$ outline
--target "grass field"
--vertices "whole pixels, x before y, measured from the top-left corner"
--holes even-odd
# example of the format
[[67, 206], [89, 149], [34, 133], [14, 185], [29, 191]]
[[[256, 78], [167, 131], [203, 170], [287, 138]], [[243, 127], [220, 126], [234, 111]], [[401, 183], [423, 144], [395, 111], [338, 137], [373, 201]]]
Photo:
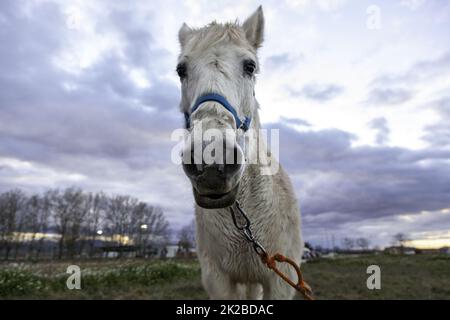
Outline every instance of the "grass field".
[[[181, 261], [104, 260], [100, 261], [18, 263], [0, 263], [0, 299], [207, 299], [200, 281], [200, 267], [196, 261]], [[425, 255], [409, 256], [380, 256], [341, 257], [334, 259], [322, 259], [302, 264], [305, 279], [310, 283], [318, 299], [450, 299], [450, 257]], [[72, 264], [80, 265], [82, 271], [81, 290], [68, 290], [66, 286], [66, 267]], [[366, 268], [373, 263], [381, 267], [381, 290], [368, 290], [366, 286]]]

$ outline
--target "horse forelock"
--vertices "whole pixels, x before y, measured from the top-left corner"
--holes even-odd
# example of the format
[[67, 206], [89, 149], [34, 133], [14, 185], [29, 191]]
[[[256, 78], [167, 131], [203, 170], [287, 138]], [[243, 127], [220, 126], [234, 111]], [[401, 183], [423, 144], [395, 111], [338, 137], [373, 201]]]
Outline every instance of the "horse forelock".
[[193, 36], [189, 52], [190, 51], [199, 51], [203, 52], [209, 48], [222, 44], [227, 44], [231, 43], [240, 47], [242, 47], [254, 52], [253, 49], [246, 39], [245, 32], [237, 21], [223, 24], [214, 21], [204, 27], [193, 30]]

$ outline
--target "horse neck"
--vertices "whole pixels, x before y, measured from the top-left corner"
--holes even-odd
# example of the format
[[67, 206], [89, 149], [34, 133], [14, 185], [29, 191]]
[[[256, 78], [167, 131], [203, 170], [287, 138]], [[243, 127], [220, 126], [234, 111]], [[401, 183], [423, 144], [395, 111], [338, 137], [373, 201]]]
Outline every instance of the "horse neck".
[[[262, 166], [259, 162], [256, 164], [248, 164], [245, 169], [241, 182], [241, 186], [240, 188], [242, 192], [243, 202], [248, 202], [257, 203], [260, 201], [264, 201], [270, 196], [267, 191], [272, 189], [273, 180], [273, 176], [269, 175], [263, 175], [261, 170]], [[260, 154], [268, 158], [268, 149], [265, 143], [261, 144], [259, 143], [261, 138], [259, 134], [259, 131], [261, 128], [258, 112], [259, 111], [255, 110], [252, 121], [253, 121], [252, 128], [256, 132], [258, 133], [257, 138], [256, 146], [264, 148]], [[263, 159], [266, 164], [266, 160], [268, 159]]]

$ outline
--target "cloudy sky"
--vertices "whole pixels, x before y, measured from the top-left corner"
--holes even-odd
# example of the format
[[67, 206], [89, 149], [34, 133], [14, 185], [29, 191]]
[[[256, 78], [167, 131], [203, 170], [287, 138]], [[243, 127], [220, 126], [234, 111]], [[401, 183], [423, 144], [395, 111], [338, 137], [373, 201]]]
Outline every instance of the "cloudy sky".
[[262, 67], [255, 93], [261, 105], [261, 117], [265, 128], [280, 128], [280, 161], [291, 176], [301, 203], [305, 238], [313, 243], [325, 245], [338, 244], [344, 236], [369, 238], [374, 245], [388, 245], [394, 233], [405, 232], [423, 245], [450, 242], [450, 1], [438, 0], [355, 1], [335, 0], [212, 1], [200, 0], [175, 1], [1, 0], [0, 5], [0, 191], [18, 187], [30, 192], [39, 192], [51, 187], [79, 186], [88, 190], [130, 194], [163, 207], [174, 228], [189, 222], [193, 216], [193, 200], [189, 184], [180, 167], [170, 162], [171, 131], [182, 126], [183, 118], [178, 111], [179, 85], [175, 70], [178, 52], [177, 31], [183, 22], [199, 27], [213, 20], [226, 21], [243, 20], [262, 3], [266, 18], [266, 41], [259, 53]]

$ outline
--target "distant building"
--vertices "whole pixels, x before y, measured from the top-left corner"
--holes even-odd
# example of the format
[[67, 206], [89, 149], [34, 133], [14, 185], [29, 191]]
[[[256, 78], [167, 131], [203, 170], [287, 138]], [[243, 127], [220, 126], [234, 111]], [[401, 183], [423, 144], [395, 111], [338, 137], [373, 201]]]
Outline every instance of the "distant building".
[[133, 246], [102, 246], [101, 249], [103, 253], [103, 257], [106, 258], [115, 258], [119, 257], [128, 258], [132, 258], [136, 257], [136, 253], [138, 249], [137, 247]]
[[416, 250], [418, 254], [432, 254], [434, 255], [444, 253], [442, 250], [443, 249], [418, 249]]
[[165, 247], [166, 253], [165, 257], [168, 258], [175, 258], [177, 255], [177, 251], [178, 253], [179, 249], [178, 245], [168, 245], [166, 246]]
[[388, 254], [398, 255], [403, 254], [408, 255], [412, 255], [416, 254], [416, 249], [412, 247], [395, 246], [391, 246], [384, 249], [384, 252]]
[[374, 255], [379, 254], [379, 252], [378, 250], [370, 249], [340, 249], [335, 251], [335, 253], [339, 254], [350, 255]]
[[194, 248], [190, 248], [188, 252], [187, 252], [177, 244], [170, 244], [160, 248], [159, 252], [159, 256], [162, 258], [195, 258], [196, 256], [196, 249]]

